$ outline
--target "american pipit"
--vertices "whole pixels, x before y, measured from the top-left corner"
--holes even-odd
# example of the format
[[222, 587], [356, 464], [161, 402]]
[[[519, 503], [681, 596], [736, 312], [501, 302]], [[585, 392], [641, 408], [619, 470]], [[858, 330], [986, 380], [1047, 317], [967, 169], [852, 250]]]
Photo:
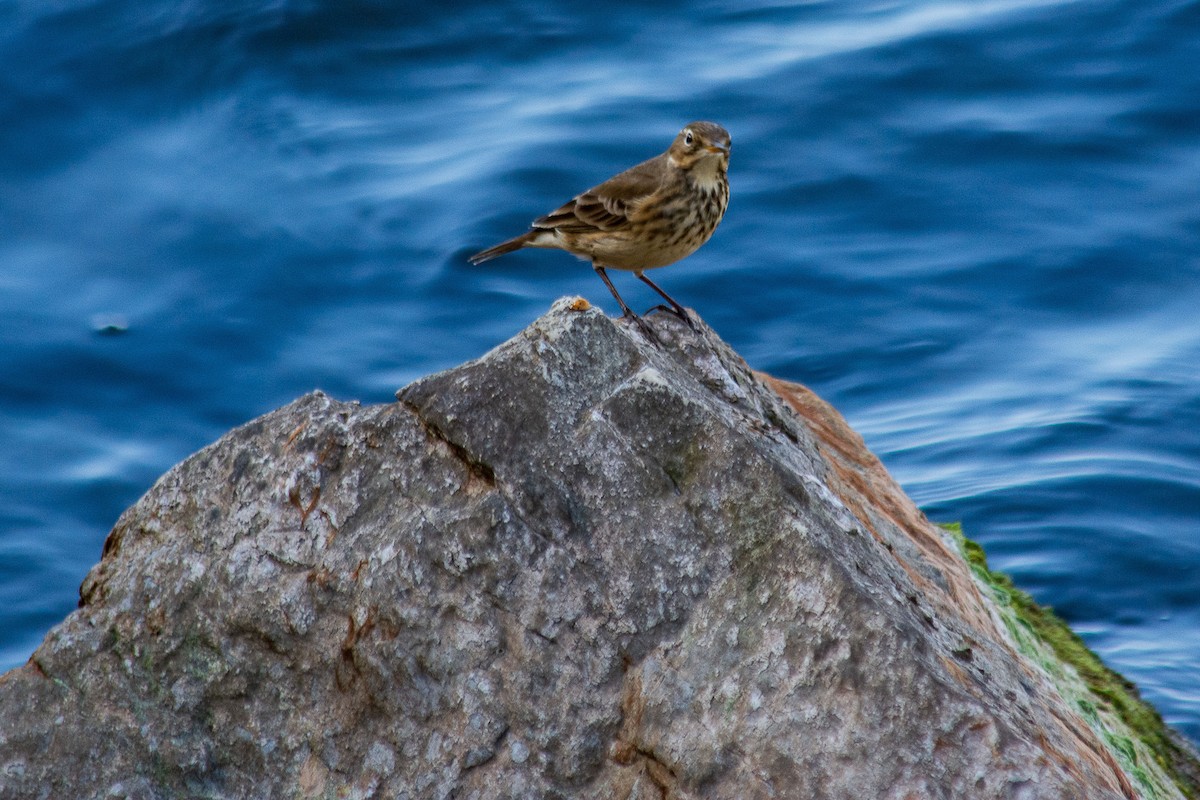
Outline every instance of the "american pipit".
[[533, 221], [528, 232], [469, 257], [474, 265], [525, 247], [560, 249], [589, 261], [619, 303], [624, 315], [641, 322], [622, 299], [606, 273], [606, 267], [629, 270], [663, 297], [675, 313], [693, 325], [685, 309], [645, 275], [645, 270], [669, 265], [693, 253], [711, 237], [727, 208], [729, 197], [727, 170], [731, 144], [729, 133], [718, 124], [699, 121], [684, 127], [664, 153], [627, 170], [582, 193], [554, 211]]

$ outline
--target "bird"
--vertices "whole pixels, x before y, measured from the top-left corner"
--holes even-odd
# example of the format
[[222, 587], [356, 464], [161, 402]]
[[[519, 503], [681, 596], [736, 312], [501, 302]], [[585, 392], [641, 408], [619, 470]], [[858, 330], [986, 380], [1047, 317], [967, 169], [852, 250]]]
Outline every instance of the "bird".
[[609, 268], [631, 271], [669, 303], [650, 310], [672, 311], [694, 328], [687, 310], [644, 274], [646, 270], [667, 266], [687, 257], [709, 240], [725, 213], [729, 200], [728, 167], [732, 141], [727, 129], [713, 122], [698, 121], [687, 124], [663, 153], [626, 170], [581, 193], [552, 212], [533, 220], [528, 231], [468, 257], [476, 265], [526, 247], [563, 250], [589, 262], [611, 292], [626, 317], [633, 318], [646, 331], [644, 323], [626, 304], [605, 271]]

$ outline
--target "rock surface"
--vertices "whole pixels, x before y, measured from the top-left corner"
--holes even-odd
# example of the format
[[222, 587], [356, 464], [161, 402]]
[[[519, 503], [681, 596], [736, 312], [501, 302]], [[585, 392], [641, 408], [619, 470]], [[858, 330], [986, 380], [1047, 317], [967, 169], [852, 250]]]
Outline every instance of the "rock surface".
[[565, 300], [515, 338], [475, 362], [414, 382], [390, 405], [363, 407], [314, 394], [241, 427], [171, 470], [119, 520], [81, 591], [81, 607], [51, 632], [27, 665], [0, 678], [0, 797], [505, 798], [1117, 798], [1182, 795], [1149, 753], [1109, 747], [1119, 736], [1103, 713], [1090, 720], [1021, 642], [960, 554], [960, 541], [926, 520], [832, 409], [800, 387], [755, 374], [706, 327], [694, 333], [669, 314], [649, 319], [659, 341], [578, 301]]

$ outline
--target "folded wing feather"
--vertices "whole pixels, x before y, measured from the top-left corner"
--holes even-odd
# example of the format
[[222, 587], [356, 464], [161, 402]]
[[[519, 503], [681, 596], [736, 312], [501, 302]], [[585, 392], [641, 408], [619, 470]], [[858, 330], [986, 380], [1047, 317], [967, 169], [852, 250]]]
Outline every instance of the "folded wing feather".
[[630, 216], [644, 200], [659, 188], [662, 171], [656, 168], [655, 162], [667, 156], [661, 155], [654, 159], [644, 162], [577, 196], [556, 210], [535, 220], [531, 227], [543, 229], [555, 229], [566, 232], [612, 231], [628, 226]]

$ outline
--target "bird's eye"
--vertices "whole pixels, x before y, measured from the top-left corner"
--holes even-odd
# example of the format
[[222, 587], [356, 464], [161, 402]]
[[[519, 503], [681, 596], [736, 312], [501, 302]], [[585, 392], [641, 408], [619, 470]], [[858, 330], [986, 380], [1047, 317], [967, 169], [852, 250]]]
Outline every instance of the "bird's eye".
[[685, 145], [689, 146], [693, 144], [694, 138], [693, 133], [689, 130], [685, 132], [685, 139], [684, 137]]

